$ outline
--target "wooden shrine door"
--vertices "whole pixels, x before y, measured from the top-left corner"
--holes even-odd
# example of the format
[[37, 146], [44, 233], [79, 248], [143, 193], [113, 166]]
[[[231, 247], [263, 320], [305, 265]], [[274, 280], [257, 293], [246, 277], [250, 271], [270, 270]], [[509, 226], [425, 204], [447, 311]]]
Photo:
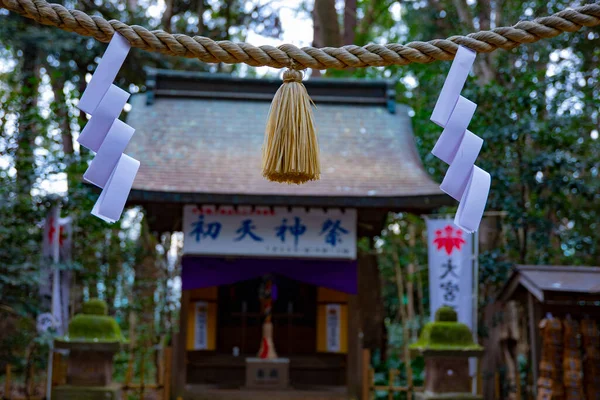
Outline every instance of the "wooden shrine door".
[[[317, 287], [277, 275], [274, 279], [276, 297], [273, 302], [272, 321], [274, 329], [273, 337], [276, 350], [279, 356], [299, 355], [316, 353], [316, 329]], [[263, 278], [257, 278], [233, 284], [220, 286], [218, 294], [217, 345], [217, 352], [232, 354], [235, 347], [239, 349], [241, 355], [255, 356], [259, 349], [261, 337], [262, 317], [259, 296], [259, 290]]]

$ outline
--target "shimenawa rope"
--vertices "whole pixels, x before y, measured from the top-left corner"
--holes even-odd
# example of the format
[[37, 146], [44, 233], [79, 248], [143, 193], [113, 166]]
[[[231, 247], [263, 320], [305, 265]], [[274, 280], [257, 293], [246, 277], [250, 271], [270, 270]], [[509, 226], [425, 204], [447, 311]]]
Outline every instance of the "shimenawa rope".
[[108, 42], [117, 31], [128, 40], [133, 47], [175, 56], [195, 58], [208, 63], [243, 63], [253, 66], [267, 66], [280, 68], [292, 66], [296, 69], [324, 69], [333, 68], [338, 69], [374, 66], [405, 65], [412, 63], [427, 63], [439, 60], [452, 60], [460, 44], [480, 53], [489, 53], [499, 48], [511, 49], [523, 44], [532, 43], [545, 38], [552, 38], [563, 32], [574, 32], [584, 27], [600, 26], [600, 2], [562, 11], [533, 21], [521, 21], [513, 26], [496, 28], [490, 31], [482, 31], [462, 36], [453, 36], [447, 39], [437, 39], [426, 42], [412, 42], [405, 44], [390, 44], [384, 45], [370, 44], [363, 47], [350, 45], [339, 48], [321, 48], [305, 47], [301, 49], [288, 43], [280, 46], [255, 46], [245, 43], [235, 43], [228, 41], [214, 41], [206, 37], [167, 33], [161, 30], [150, 31], [143, 27], [135, 25], [130, 26], [117, 20], [107, 20], [99, 16], [91, 16], [77, 10], [68, 10], [62, 5], [49, 3], [44, 0], [0, 0], [0, 7], [32, 19], [40, 23], [94, 38], [102, 42]]

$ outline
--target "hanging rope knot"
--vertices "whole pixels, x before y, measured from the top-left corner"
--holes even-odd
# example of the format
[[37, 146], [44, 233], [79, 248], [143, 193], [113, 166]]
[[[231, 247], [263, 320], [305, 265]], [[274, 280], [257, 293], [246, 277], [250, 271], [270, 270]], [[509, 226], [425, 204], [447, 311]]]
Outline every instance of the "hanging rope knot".
[[275, 94], [269, 114], [263, 147], [263, 176], [271, 181], [278, 182], [299, 184], [320, 178], [319, 150], [312, 110], [312, 102], [302, 81], [303, 74], [292, 61], [283, 74], [283, 83]]
[[283, 82], [285, 83], [294, 82], [301, 83], [303, 78], [303, 74], [301, 71], [292, 69], [287, 69], [284, 71], [283, 78]]

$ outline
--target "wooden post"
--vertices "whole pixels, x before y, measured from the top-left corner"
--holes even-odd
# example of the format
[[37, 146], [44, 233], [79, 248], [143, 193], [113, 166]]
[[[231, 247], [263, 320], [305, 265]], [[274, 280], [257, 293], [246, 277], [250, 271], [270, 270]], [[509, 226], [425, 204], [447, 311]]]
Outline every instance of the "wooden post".
[[[407, 321], [407, 315], [404, 305], [403, 307], [404, 285], [403, 276], [395, 246], [392, 252], [392, 257], [395, 265], [396, 281], [398, 293], [400, 312], [404, 327]], [[412, 391], [413, 385], [411, 363], [409, 349], [408, 347], [410, 338], [409, 337], [409, 330], [405, 328], [403, 331], [403, 355], [407, 376], [407, 384], [408, 388], [407, 395], [407, 400], [412, 400]]]
[[414, 292], [414, 285], [413, 280], [415, 276], [414, 254], [415, 240], [415, 232], [414, 225], [411, 224], [408, 229], [409, 231], [409, 259], [410, 261], [408, 265], [407, 278], [406, 292], [407, 298], [407, 317], [410, 322], [411, 333], [411, 337], [416, 340], [417, 336], [417, 330], [415, 322]]
[[166, 347], [163, 354], [164, 356], [163, 360], [164, 366], [163, 370], [164, 370], [163, 384], [164, 382], [163, 390], [163, 400], [169, 400], [170, 398], [171, 369], [172, 365], [171, 366], [172, 360], [172, 347]]
[[423, 287], [423, 281], [421, 275], [421, 271], [417, 270], [420, 268], [417, 268], [416, 275], [417, 293], [418, 309], [418, 313], [421, 318], [425, 317], [424, 303], [423, 298], [424, 300]]
[[187, 382], [187, 341], [188, 319], [190, 300], [190, 290], [182, 290], [182, 293], [180, 305], [180, 314], [179, 333], [177, 337], [177, 348], [173, 355], [174, 360], [173, 371], [173, 386], [176, 391], [175, 396], [184, 396], [185, 387]]
[[246, 332], [247, 320], [246, 322], [247, 314], [247, 305], [246, 301], [243, 301], [242, 304], [242, 313], [241, 311], [242, 317], [241, 338], [241, 347], [240, 352], [242, 355], [245, 354], [246, 350]]
[[8, 400], [12, 399], [11, 392], [11, 382], [12, 368], [11, 364], [7, 364], [6, 367], [6, 375], [5, 380], [4, 397]]
[[361, 400], [370, 400], [370, 391], [371, 387], [370, 376], [370, 363], [371, 355], [369, 349], [363, 349], [362, 354], [362, 393]]
[[27, 397], [30, 397], [34, 395], [35, 387], [34, 381], [35, 377], [34, 369], [35, 369], [34, 365], [32, 362], [31, 364], [28, 372], [29, 376], [29, 380], [27, 390]]
[[501, 391], [500, 380], [500, 376], [499, 372], [496, 371], [495, 374], [495, 399], [501, 399]]
[[395, 377], [398, 371], [394, 369], [390, 369], [388, 372], [388, 400], [393, 400], [394, 398], [394, 386]]
[[388, 383], [387, 387], [388, 391], [387, 396], [388, 400], [393, 400], [394, 396], [393, 387], [394, 377], [394, 373], [393, 369], [389, 369], [388, 372]]
[[159, 354], [158, 358], [157, 367], [156, 382], [158, 387], [160, 387], [164, 386], [165, 368], [164, 359], [165, 361], [164, 349], [162, 349], [156, 352]]
[[348, 300], [348, 321], [347, 332], [348, 344], [347, 361], [346, 366], [347, 370], [346, 380], [348, 391], [348, 397], [351, 398], [359, 399], [362, 394], [363, 376], [363, 362], [362, 358], [363, 354], [361, 338], [360, 339], [361, 325], [360, 312], [358, 304], [358, 295], [349, 295]]
[[[424, 300], [423, 287], [423, 283], [421, 273], [421, 268], [419, 265], [415, 265], [416, 273], [417, 290], [418, 310], [419, 316], [423, 319], [425, 316]], [[418, 235], [415, 235], [415, 242], [418, 237], [422, 241], [426, 241], [423, 236], [424, 234], [423, 230], [421, 230]], [[414, 262], [418, 261], [418, 258], [414, 257], [413, 263]]]
[[129, 315], [129, 344], [128, 348], [129, 352], [129, 356], [128, 365], [125, 378], [125, 387], [129, 386], [132, 382], [134, 372], [134, 368], [136, 340], [136, 326], [137, 318], [135, 312], [131, 311]]
[[65, 368], [65, 363], [62, 354], [58, 352], [53, 352], [53, 356], [52, 363], [53, 363], [52, 370], [52, 387], [60, 385], [64, 385], [66, 383]]
[[483, 380], [482, 367], [483, 363], [481, 358], [480, 357], [477, 361], [477, 394], [480, 396], [484, 395], [483, 394]]
[[516, 394], [515, 399], [517, 400], [521, 400], [521, 383], [520, 374], [517, 367], [516, 384]]
[[142, 349], [141, 353], [140, 364], [140, 400], [143, 400], [144, 396], [144, 385], [145, 365], [145, 349]]
[[532, 373], [533, 377], [532, 393], [534, 397], [537, 396], [537, 385], [539, 373], [538, 372], [539, 367], [538, 350], [538, 336], [537, 331], [538, 327], [537, 324], [539, 323], [536, 319], [534, 306], [535, 307], [533, 295], [530, 293], [528, 293], [528, 307], [529, 331], [531, 354]]
[[293, 306], [291, 302], [288, 303], [287, 316], [287, 334], [288, 350], [288, 354], [292, 354], [292, 343], [291, 336], [292, 326], [292, 322]]

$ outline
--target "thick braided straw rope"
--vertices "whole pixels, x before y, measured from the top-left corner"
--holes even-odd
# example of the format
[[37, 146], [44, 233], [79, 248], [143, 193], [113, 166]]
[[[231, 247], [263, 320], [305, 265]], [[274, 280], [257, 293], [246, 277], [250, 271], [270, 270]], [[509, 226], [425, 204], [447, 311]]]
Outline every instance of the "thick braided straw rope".
[[582, 28], [600, 25], [600, 2], [561, 11], [553, 15], [530, 21], [521, 21], [511, 27], [504, 27], [469, 34], [465, 36], [453, 36], [447, 39], [437, 39], [426, 42], [411, 42], [407, 44], [367, 45], [363, 47], [350, 45], [339, 48], [321, 48], [305, 47], [301, 49], [287, 43], [278, 47], [266, 46], [256, 47], [246, 43], [235, 43], [228, 41], [214, 41], [206, 37], [167, 33], [161, 30], [150, 31], [138, 25], [129, 26], [117, 20], [108, 21], [99, 16], [92, 16], [80, 11], [67, 9], [61, 5], [49, 3], [43, 0], [0, 0], [0, 6], [46, 25], [54, 26], [86, 36], [90, 36], [102, 42], [109, 42], [115, 31], [126, 37], [133, 47], [175, 56], [195, 58], [208, 63], [243, 63], [253, 66], [285, 67], [321, 69], [335, 68], [340, 69], [373, 66], [406, 65], [412, 63], [428, 63], [437, 60], [452, 60], [460, 44], [480, 53], [489, 53], [499, 48], [511, 49], [520, 45], [554, 37], [563, 32], [575, 32]]

